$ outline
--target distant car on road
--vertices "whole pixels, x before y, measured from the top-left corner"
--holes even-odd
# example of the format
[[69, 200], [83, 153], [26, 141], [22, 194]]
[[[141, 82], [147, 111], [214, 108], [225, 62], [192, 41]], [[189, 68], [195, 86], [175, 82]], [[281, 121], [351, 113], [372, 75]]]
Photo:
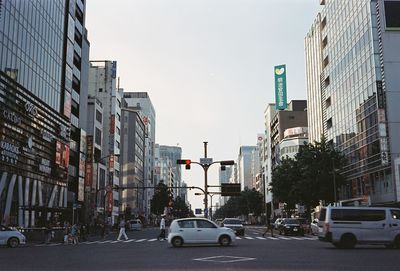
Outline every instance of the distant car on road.
[[169, 228], [168, 241], [174, 247], [180, 247], [184, 244], [216, 243], [222, 246], [227, 246], [234, 242], [236, 237], [234, 232], [230, 229], [225, 227], [220, 227], [213, 222], [207, 219], [203, 218], [185, 218], [181, 219], [177, 219], [173, 220]]
[[226, 218], [222, 221], [221, 226], [229, 228], [233, 230], [236, 234], [237, 235], [244, 236], [245, 230], [241, 220], [240, 219], [232, 218]]
[[10, 228], [2, 225], [0, 225], [0, 245], [6, 245], [12, 248], [14, 248], [20, 245], [21, 244], [26, 244], [26, 238], [22, 233], [15, 229]]
[[279, 229], [279, 234], [290, 235], [288, 234], [299, 235], [304, 235], [304, 231], [302, 225], [301, 227], [301, 223], [298, 219], [290, 218], [285, 218], [280, 225], [278, 231]]
[[139, 231], [142, 230], [143, 227], [140, 219], [133, 219], [128, 222], [129, 228], [129, 230], [135, 230]]

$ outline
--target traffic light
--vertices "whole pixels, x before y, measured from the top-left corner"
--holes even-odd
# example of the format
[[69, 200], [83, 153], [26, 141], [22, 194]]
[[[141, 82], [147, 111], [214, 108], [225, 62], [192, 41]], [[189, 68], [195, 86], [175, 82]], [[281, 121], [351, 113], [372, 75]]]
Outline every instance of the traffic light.
[[185, 164], [185, 167], [188, 171], [190, 168], [191, 160], [187, 159], [178, 159], [177, 162], [177, 164]]

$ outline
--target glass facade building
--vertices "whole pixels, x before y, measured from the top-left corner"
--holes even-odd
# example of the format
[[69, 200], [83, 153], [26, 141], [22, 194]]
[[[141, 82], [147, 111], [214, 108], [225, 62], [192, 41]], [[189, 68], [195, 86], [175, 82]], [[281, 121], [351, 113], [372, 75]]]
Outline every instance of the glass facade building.
[[400, 48], [400, 29], [398, 24], [400, 13], [392, 13], [400, 8], [400, 1], [377, 1], [373, 0], [351, 1], [328, 0], [320, 2], [324, 6], [322, 11], [317, 17], [305, 40], [308, 101], [309, 136], [310, 142], [320, 141], [323, 136], [347, 157], [348, 165], [341, 170], [347, 178], [348, 184], [340, 189], [340, 199], [357, 199], [364, 204], [385, 204], [399, 201], [396, 189], [399, 182], [393, 162], [399, 155], [399, 142], [400, 131], [397, 123], [400, 112], [398, 108], [391, 106], [390, 97], [399, 99], [399, 92], [394, 86], [400, 72], [399, 57], [392, 48]]
[[80, 145], [81, 135], [81, 127], [79, 127], [79, 112], [80, 94], [86, 92], [80, 85], [87, 80], [81, 76], [83, 58], [88, 58], [88, 43], [85, 37], [84, 20], [85, 6], [83, 0], [56, 0], [52, 1], [42, 0], [1, 0], [0, 5], [0, 152], [0, 218], [2, 224], [29, 227], [42, 226], [50, 222], [60, 222], [65, 219], [71, 220], [72, 206], [79, 195], [77, 187], [72, 184], [78, 181], [80, 159], [83, 149]]

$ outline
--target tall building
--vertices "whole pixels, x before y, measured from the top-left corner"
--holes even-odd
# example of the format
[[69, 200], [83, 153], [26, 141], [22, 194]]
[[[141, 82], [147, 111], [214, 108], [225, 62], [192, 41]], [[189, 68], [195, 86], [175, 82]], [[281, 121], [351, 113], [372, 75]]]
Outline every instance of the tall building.
[[237, 167], [238, 172], [237, 177], [238, 175], [238, 181], [241, 185], [241, 190], [243, 190], [247, 187], [248, 189], [252, 189], [253, 187], [252, 163], [252, 157], [253, 157], [252, 153], [256, 148], [256, 146], [241, 146], [239, 150], [239, 153]]
[[136, 187], [136, 189], [124, 189], [120, 195], [121, 212], [124, 213], [129, 206], [134, 217], [145, 216], [144, 199], [145, 175], [144, 171], [145, 159], [145, 124], [140, 109], [141, 108], [128, 106], [123, 99], [124, 106], [122, 109], [122, 117], [121, 126], [122, 130], [121, 141], [122, 146], [120, 159], [121, 163], [121, 178], [120, 183], [121, 187]]
[[[273, 195], [269, 190], [272, 179], [272, 171], [271, 148], [271, 128], [270, 124], [272, 120], [276, 113], [275, 104], [269, 103], [264, 112], [264, 118], [265, 134], [262, 153], [263, 154], [262, 163], [262, 168], [264, 184], [264, 191], [265, 203], [267, 207], [267, 211], [273, 209], [272, 205]], [[271, 215], [271, 213], [268, 214]]]
[[[168, 176], [164, 174], [164, 184], [171, 186], [177, 187], [181, 186], [181, 166], [177, 164], [177, 160], [181, 159], [182, 155], [182, 151], [181, 147], [173, 146], [159, 145], [159, 153], [161, 161], [164, 161], [163, 166], [164, 172], [167, 172]], [[171, 189], [174, 198], [180, 194], [180, 189], [178, 188]]]
[[101, 135], [94, 135], [102, 138], [102, 149], [99, 157], [95, 157], [95, 162], [102, 163], [107, 167], [106, 178], [106, 187], [102, 187], [101, 182], [99, 188], [98, 198], [102, 199], [100, 206], [105, 206], [106, 210], [100, 208], [101, 211], [106, 213], [109, 223], [113, 223], [118, 220], [119, 212], [119, 191], [113, 191], [109, 193], [105, 191], [107, 186], [111, 186], [119, 185], [120, 167], [121, 131], [121, 118], [122, 96], [123, 90], [117, 87], [116, 77], [117, 63], [116, 61], [101, 60], [103, 61], [90, 61], [89, 78], [89, 83], [88, 90], [89, 96], [94, 97], [101, 102], [103, 109], [103, 127], [102, 131], [96, 131], [97, 134], [104, 133]]
[[80, 219], [84, 217], [80, 207], [84, 200], [84, 171], [79, 170], [82, 166], [81, 159], [85, 159], [85, 152], [80, 139], [85, 136], [84, 122], [80, 123], [81, 115], [81, 103], [85, 101], [87, 80], [87, 70], [84, 66], [88, 62], [89, 44], [85, 27], [85, 3], [81, 0], [29, 1], [9, 0], [0, 2], [0, 101], [1, 105], [0, 124], [0, 218], [2, 224], [10, 224], [28, 227], [41, 226], [49, 222]]
[[309, 106], [308, 111], [310, 141], [319, 140], [321, 134], [337, 149], [347, 157], [349, 164], [340, 171], [347, 177], [348, 185], [339, 188], [339, 199], [360, 199], [363, 204], [388, 204], [400, 201], [400, 182], [399, 178], [400, 152], [400, 113], [398, 105], [400, 90], [400, 56], [397, 48], [400, 48], [400, 1], [370, 0], [348, 1], [323, 0], [323, 9], [316, 19], [305, 39], [307, 85]]
[[290, 128], [285, 130], [284, 133], [284, 138], [280, 141], [279, 145], [280, 151], [280, 159], [289, 158], [294, 159], [296, 155], [300, 150], [303, 146], [308, 144], [308, 127], [293, 127], [295, 128]]
[[287, 110], [282, 110], [276, 111], [270, 123], [270, 132], [271, 151], [270, 156], [272, 169], [278, 165], [280, 161], [280, 149], [279, 144], [284, 137], [284, 132], [286, 129], [300, 126], [301, 127], [307, 127], [307, 113], [306, 109], [307, 105], [307, 102], [303, 100], [294, 100], [289, 103]]
[[[123, 97], [128, 107], [136, 107], [141, 113], [143, 117], [143, 121], [145, 125], [145, 139], [144, 172], [144, 182], [145, 186], [150, 187], [154, 187], [156, 183], [155, 182], [154, 174], [155, 166], [155, 152], [156, 120], [156, 114], [155, 110], [148, 93], [146, 92], [124, 92]], [[149, 217], [151, 213], [150, 210], [151, 205], [150, 202], [153, 197], [154, 193], [154, 189], [146, 189], [144, 193], [144, 206], [143, 206], [146, 217]]]

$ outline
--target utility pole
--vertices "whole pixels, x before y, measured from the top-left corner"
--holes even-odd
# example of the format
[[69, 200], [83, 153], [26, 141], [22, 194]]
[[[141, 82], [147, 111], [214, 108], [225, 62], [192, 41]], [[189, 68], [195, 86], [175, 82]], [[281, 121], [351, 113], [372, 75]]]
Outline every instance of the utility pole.
[[[208, 167], [210, 166], [206, 165], [202, 165], [202, 166], [204, 170], [205, 177], [204, 181], [205, 189], [204, 187], [205, 192], [204, 203], [205, 209], [204, 213], [204, 217], [207, 218], [208, 216]], [[204, 158], [207, 158], [207, 146], [208, 142], [203, 142], [204, 146]]]

